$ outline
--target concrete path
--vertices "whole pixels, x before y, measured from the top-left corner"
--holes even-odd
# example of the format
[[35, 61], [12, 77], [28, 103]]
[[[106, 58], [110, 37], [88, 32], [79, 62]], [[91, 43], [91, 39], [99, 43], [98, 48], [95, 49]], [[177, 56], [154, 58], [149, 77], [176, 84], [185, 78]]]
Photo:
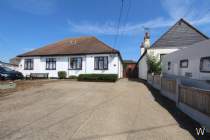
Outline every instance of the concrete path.
[[146, 86], [140, 82], [130, 81], [124, 79], [114, 83], [77, 82], [75, 81], [62, 81], [48, 84], [36, 89], [30, 89], [26, 91], [13, 93], [14, 94], [6, 97], [0, 98], [0, 139], [3, 140], [142, 140], [159, 140], [166, 139], [170, 140], [189, 139], [194, 139], [188, 131], [181, 128], [177, 122], [169, 112], [156, 101]]

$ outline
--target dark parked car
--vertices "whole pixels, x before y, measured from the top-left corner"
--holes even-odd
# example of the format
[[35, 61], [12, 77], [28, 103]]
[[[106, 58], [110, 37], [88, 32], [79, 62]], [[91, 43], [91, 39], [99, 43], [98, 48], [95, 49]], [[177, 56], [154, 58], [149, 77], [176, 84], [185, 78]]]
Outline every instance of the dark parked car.
[[0, 80], [12, 80], [23, 79], [23, 74], [20, 72], [13, 70], [9, 68], [0, 66]]

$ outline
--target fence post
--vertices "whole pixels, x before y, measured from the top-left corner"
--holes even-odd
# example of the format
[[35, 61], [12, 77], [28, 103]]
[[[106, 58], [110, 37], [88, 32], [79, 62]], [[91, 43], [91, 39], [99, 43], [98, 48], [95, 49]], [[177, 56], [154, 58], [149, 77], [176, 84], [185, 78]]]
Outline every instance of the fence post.
[[152, 75], [152, 83], [151, 83], [154, 88], [154, 73], [150, 74]]
[[162, 74], [160, 74], [160, 92], [162, 88]]
[[180, 92], [179, 89], [179, 85], [181, 84], [181, 80], [178, 78], [176, 78], [176, 104], [178, 107], [179, 101]]

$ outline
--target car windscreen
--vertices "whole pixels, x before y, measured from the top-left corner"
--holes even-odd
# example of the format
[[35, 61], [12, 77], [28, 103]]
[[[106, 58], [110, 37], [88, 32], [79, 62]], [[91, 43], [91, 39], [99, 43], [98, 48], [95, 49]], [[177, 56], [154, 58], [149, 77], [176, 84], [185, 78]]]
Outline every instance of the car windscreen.
[[12, 69], [6, 67], [2, 67], [4, 70], [8, 72], [13, 71]]

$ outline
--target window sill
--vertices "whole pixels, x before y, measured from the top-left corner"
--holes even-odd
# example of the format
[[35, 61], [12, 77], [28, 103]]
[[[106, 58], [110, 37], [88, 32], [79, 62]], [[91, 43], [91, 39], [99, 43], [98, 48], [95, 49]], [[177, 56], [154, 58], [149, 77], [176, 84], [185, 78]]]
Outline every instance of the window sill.
[[70, 70], [83, 70], [81, 69], [67, 69]]
[[93, 69], [96, 70], [109, 70], [107, 69]]
[[200, 72], [205, 73], [210, 73], [210, 71], [201, 71], [200, 69]]

